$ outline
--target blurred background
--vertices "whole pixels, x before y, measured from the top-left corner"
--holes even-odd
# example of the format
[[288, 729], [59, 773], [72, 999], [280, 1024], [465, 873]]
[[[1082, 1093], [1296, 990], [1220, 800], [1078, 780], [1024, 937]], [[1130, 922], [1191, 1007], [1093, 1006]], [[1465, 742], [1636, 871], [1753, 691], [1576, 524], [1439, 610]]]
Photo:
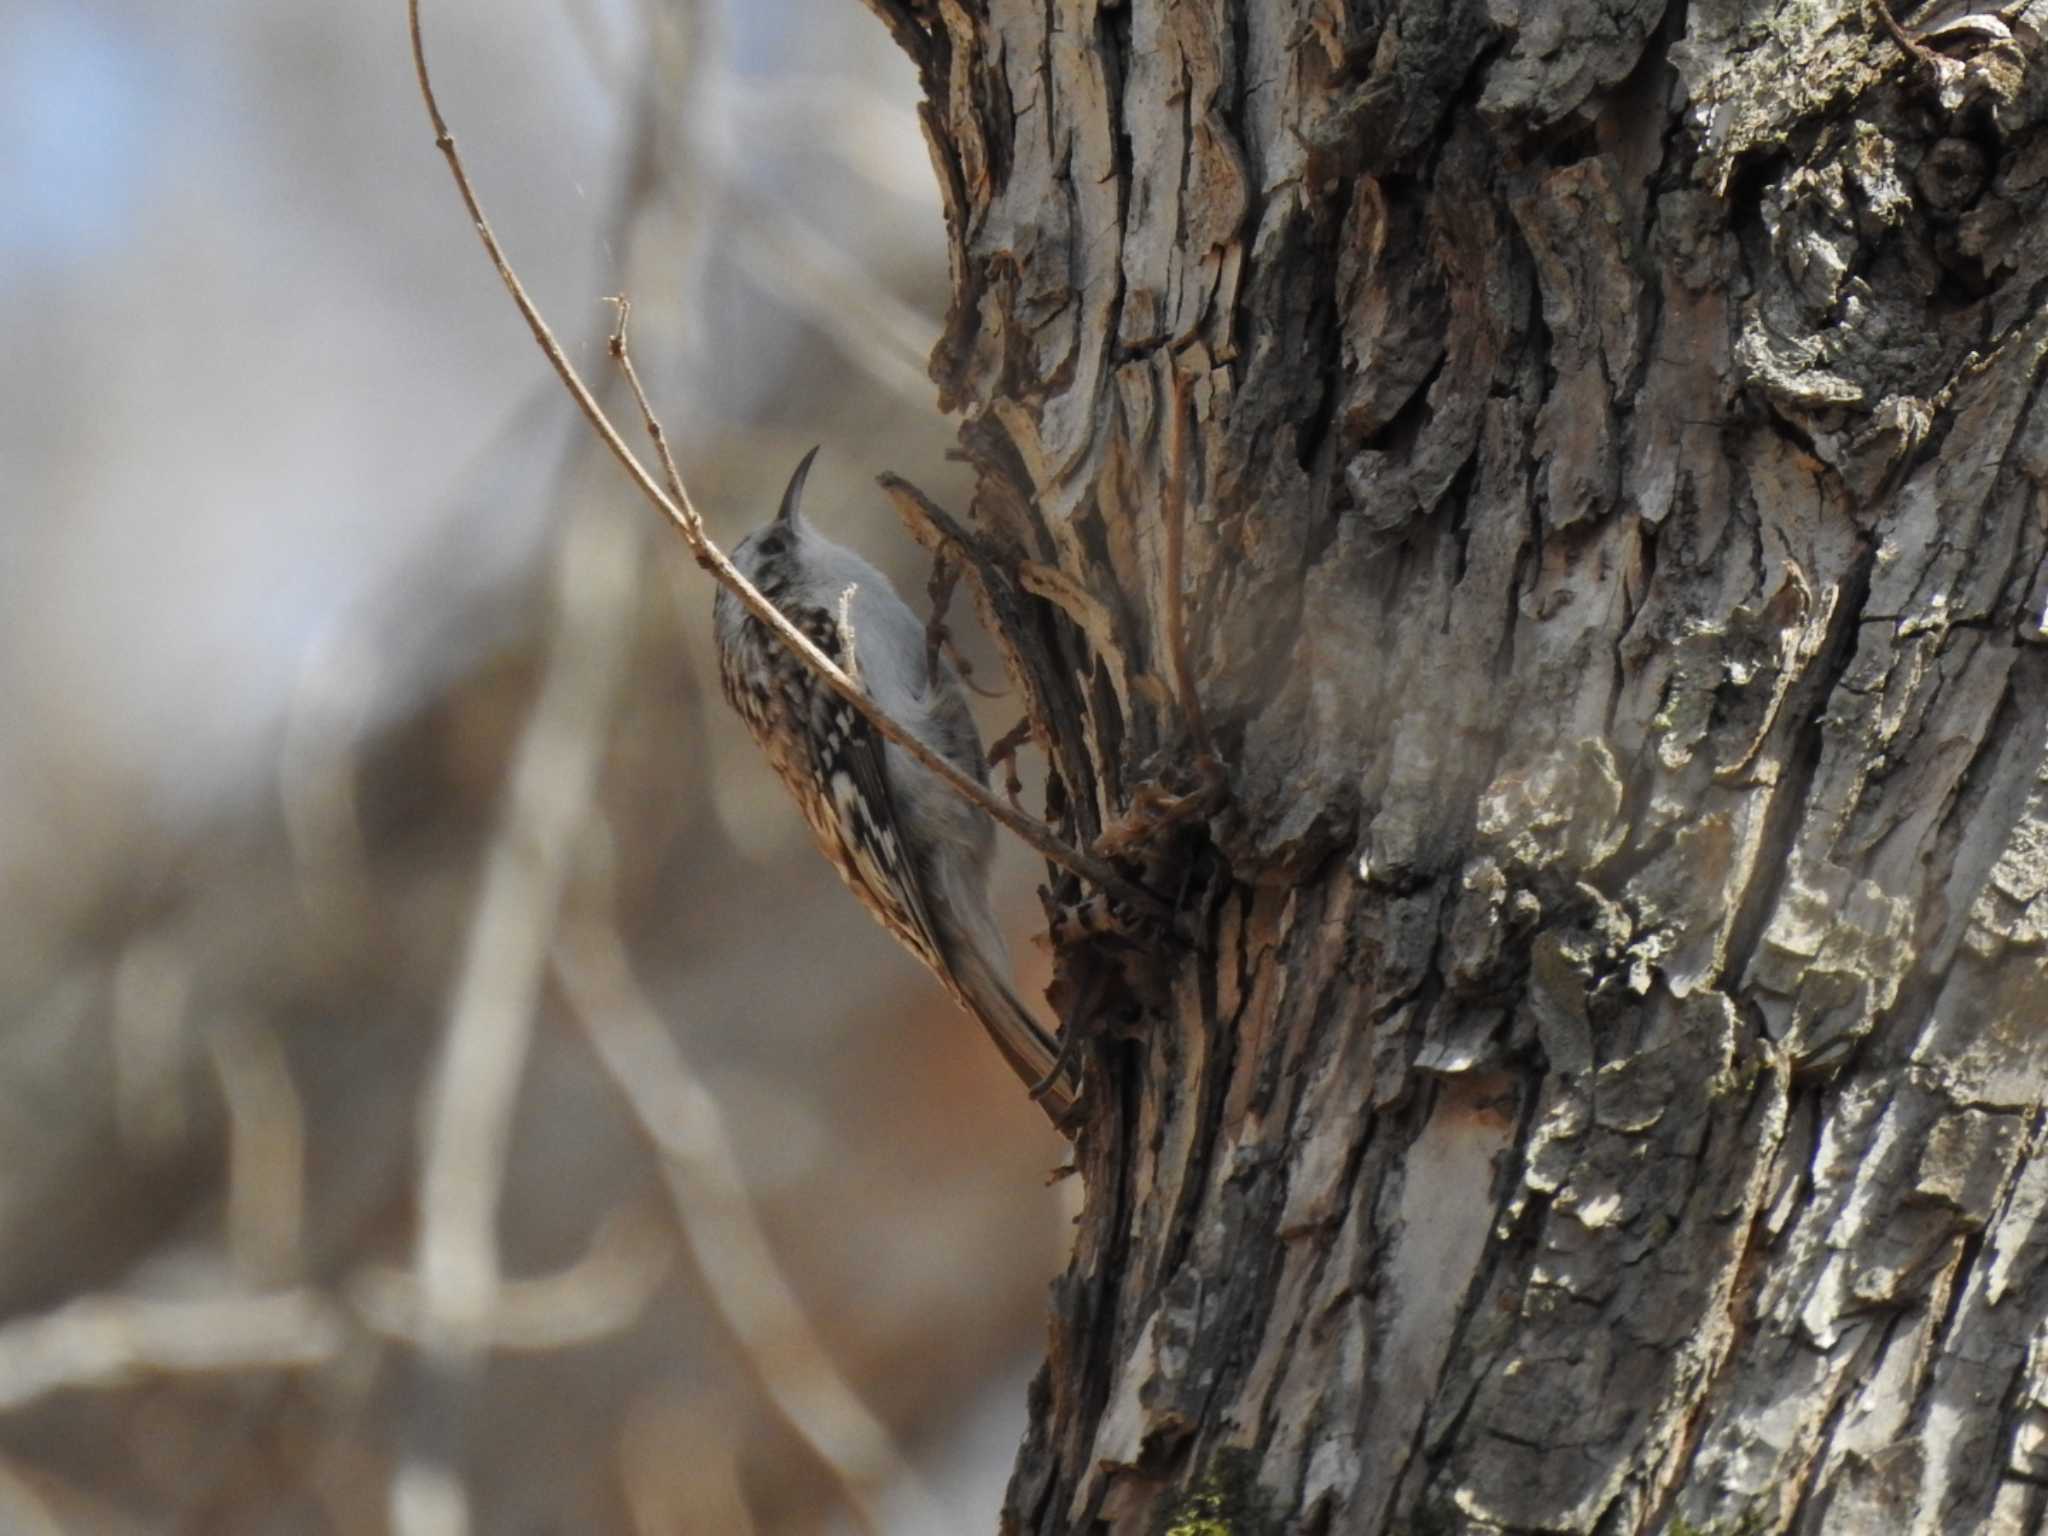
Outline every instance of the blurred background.
[[[413, 78], [402, 2], [0, 0], [0, 906], [0, 1533], [951, 1532], [992, 1529], [1071, 1223], [1061, 1146], [978, 1033], [839, 887], [716, 689], [708, 581], [585, 431], [490, 271], [434, 146]], [[891, 468], [960, 510], [968, 487], [923, 371], [946, 301], [945, 239], [908, 64], [856, 0], [426, 0], [425, 36], [442, 103], [489, 215], [571, 355], [630, 427], [606, 353], [607, 295], [630, 294], [634, 352], [714, 534], [729, 543], [768, 515], [801, 451], [824, 443], [806, 507], [920, 598], [927, 573], [871, 482]], [[1010, 846], [998, 876], [1024, 996], [1042, 992], [1032, 861]], [[985, 736], [1019, 712], [987, 700]], [[1001, 672], [966, 634], [982, 683]]]

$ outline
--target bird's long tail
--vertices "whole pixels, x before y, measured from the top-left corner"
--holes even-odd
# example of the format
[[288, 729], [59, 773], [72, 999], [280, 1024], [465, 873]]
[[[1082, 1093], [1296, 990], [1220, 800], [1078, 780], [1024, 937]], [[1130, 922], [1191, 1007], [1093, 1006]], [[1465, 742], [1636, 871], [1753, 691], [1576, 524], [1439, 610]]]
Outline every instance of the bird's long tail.
[[1060, 1043], [1037, 1022], [1005, 978], [993, 972], [978, 951], [971, 950], [956, 959], [952, 980], [962, 1004], [977, 1017], [1006, 1061], [1028, 1086], [1046, 1085], [1038, 1097], [1056, 1127], [1062, 1127], [1079, 1094], [1078, 1077], [1073, 1063], [1062, 1056]]

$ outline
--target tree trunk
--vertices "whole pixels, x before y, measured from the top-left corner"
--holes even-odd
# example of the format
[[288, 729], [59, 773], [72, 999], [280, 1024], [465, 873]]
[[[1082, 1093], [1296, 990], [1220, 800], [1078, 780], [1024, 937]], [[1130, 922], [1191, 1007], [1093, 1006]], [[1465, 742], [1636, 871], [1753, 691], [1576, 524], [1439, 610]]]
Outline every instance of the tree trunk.
[[[1053, 808], [1179, 904], [1177, 934], [1076, 919], [1072, 885], [1053, 889], [1064, 998], [1091, 1029], [1082, 1219], [1004, 1520], [1017, 1533], [2033, 1531], [2048, 1493], [2048, 1272], [2043, 1100], [2048, 922], [2048, 494], [2048, 147], [2040, 1], [1902, 37], [1875, 7], [1410, 0], [869, 0], [920, 66], [954, 253], [954, 305], [932, 368], [978, 470], [985, 594], [1051, 766]], [[1173, 664], [1176, 401], [1184, 405], [1186, 645], [1225, 794], [1186, 815], [1203, 741]]]

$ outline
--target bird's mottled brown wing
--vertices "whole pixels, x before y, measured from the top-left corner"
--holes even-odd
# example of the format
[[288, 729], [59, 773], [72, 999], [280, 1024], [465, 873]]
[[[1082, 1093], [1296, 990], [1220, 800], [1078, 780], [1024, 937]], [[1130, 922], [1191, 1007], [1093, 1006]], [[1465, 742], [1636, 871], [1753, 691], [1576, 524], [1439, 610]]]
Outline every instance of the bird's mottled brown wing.
[[[862, 714], [826, 688], [756, 621], [748, 621], [744, 642], [758, 660], [741, 674], [730, 664], [721, 669], [724, 688], [802, 811], [820, 849], [870, 912], [956, 993], [916, 870], [912, 869], [885, 774], [884, 741]], [[829, 658], [844, 665], [842, 637], [833, 616], [818, 608], [790, 610], [792, 620]]]

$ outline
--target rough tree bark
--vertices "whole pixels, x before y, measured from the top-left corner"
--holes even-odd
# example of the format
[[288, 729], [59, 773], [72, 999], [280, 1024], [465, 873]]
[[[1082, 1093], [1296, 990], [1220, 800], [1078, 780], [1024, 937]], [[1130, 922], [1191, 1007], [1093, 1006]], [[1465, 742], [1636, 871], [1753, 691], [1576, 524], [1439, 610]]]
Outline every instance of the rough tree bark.
[[[1179, 900], [1183, 944], [1075, 919], [1071, 886], [1054, 888], [1064, 993], [1095, 1020], [1081, 1226], [1004, 1517], [1013, 1532], [2017, 1532], [2037, 1529], [2048, 1492], [2048, 1160], [2041, 1156], [2048, 1063], [2048, 567], [2047, 3], [1890, 19], [1854, 1], [1616, 0], [869, 0], [919, 66], [954, 253], [952, 314], [932, 367], [978, 473], [984, 597], [1052, 765], [1054, 809]], [[1190, 788], [1198, 734], [1179, 703], [1167, 598], [1175, 399], [1185, 401], [1187, 646], [1228, 798], [1177, 820], [1157, 793]]]

